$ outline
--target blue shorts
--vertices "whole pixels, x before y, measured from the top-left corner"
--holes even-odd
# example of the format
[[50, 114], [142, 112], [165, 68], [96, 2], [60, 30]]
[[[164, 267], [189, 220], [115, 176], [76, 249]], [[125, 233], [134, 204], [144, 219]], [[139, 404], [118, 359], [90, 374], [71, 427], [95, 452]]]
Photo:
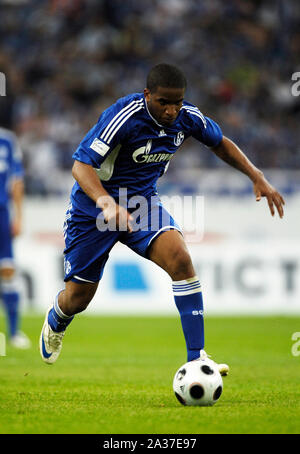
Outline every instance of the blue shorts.
[[12, 241], [10, 220], [9, 211], [7, 207], [0, 207], [0, 267], [2, 268], [6, 267], [10, 268], [14, 267]]
[[134, 231], [130, 233], [127, 231], [111, 230], [105, 224], [102, 212], [100, 209], [97, 219], [88, 216], [72, 206], [72, 202], [68, 207], [66, 214], [64, 226], [65, 247], [64, 254], [64, 266], [65, 274], [64, 281], [87, 282], [95, 283], [101, 279], [106, 261], [113, 246], [119, 241], [141, 256], [148, 258], [149, 247], [155, 238], [165, 231], [174, 229], [181, 232], [180, 228], [169, 213], [163, 206], [158, 196], [153, 196], [147, 199], [148, 205], [144, 206], [139, 209], [127, 209], [134, 216]]

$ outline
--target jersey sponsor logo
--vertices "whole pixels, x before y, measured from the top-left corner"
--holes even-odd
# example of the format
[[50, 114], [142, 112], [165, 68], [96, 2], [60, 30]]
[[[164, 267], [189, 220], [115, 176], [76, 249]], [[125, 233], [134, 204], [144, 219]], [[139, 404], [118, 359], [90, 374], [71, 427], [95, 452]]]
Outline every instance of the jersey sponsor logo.
[[181, 132], [178, 132], [176, 137], [174, 139], [174, 143], [176, 146], [180, 146], [184, 140], [184, 135], [183, 131], [179, 131]]
[[159, 162], [168, 161], [174, 156], [170, 153], [156, 153], [150, 154], [151, 149], [152, 145], [152, 140], [149, 140], [146, 145], [146, 146], [138, 148], [138, 149], [134, 151], [133, 155], [132, 155], [134, 162], [139, 163], [146, 163]]
[[109, 151], [110, 147], [97, 138], [95, 138], [90, 146], [91, 150], [92, 149], [97, 153], [104, 157], [107, 152]]

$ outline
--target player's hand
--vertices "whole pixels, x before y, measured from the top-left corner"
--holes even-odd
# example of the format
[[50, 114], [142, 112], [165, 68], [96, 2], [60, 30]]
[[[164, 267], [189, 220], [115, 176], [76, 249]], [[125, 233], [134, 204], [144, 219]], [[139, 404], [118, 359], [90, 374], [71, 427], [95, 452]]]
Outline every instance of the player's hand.
[[262, 197], [266, 197], [268, 202], [269, 207], [272, 217], [275, 213], [274, 204], [276, 208], [281, 219], [284, 215], [283, 205], [285, 205], [285, 201], [279, 192], [267, 181], [263, 175], [259, 175], [254, 182], [253, 190], [256, 197], [256, 201], [260, 201]]
[[116, 226], [116, 230], [124, 231], [128, 231], [130, 234], [133, 230], [132, 225], [133, 220], [134, 220], [132, 216], [125, 208], [118, 204], [114, 203], [108, 203], [104, 205], [102, 210], [105, 221], [112, 226]]

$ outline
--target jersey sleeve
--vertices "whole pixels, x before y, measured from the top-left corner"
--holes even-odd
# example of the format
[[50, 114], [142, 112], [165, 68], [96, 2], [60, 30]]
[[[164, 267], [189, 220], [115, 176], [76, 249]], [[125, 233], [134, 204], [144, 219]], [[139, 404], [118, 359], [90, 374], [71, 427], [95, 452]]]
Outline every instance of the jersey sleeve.
[[123, 120], [127, 118], [126, 114], [129, 109], [131, 113], [130, 107], [123, 109], [116, 103], [104, 111], [100, 117], [97, 123], [88, 133], [81, 142], [73, 155], [73, 159], [91, 165], [98, 169], [114, 148], [125, 139], [127, 127], [126, 121]]
[[214, 147], [220, 144], [221, 141], [223, 137], [223, 134], [221, 129], [219, 125], [213, 120], [208, 117], [205, 117], [206, 126], [202, 132], [202, 140], [201, 140], [206, 146], [210, 147]]
[[192, 107], [186, 106], [185, 110], [190, 119], [191, 129], [191, 134], [194, 138], [198, 140], [208, 147], [213, 147], [218, 145], [221, 141], [223, 137], [222, 131], [219, 125], [215, 121], [208, 117], [203, 115], [197, 107]]

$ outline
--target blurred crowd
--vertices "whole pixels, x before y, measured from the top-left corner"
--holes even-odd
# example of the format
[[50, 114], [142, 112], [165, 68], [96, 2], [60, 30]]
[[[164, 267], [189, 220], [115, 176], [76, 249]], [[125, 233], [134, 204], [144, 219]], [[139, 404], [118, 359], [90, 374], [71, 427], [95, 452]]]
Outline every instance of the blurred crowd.
[[[147, 72], [155, 63], [166, 62], [181, 66], [188, 79], [187, 100], [198, 106], [203, 113], [215, 119], [222, 127], [224, 134], [235, 140], [255, 164], [262, 168], [300, 169], [300, 97], [291, 96], [292, 74], [300, 70], [300, 4], [298, 0], [208, 0], [0, 0], [0, 71], [6, 75], [8, 96], [0, 98], [0, 122], [16, 131], [23, 147], [27, 193], [44, 195], [64, 193], [72, 162], [72, 155], [79, 142], [104, 109], [121, 96], [144, 89]], [[222, 165], [209, 150], [190, 139], [178, 153], [165, 177], [171, 180], [178, 170], [214, 168]]]

